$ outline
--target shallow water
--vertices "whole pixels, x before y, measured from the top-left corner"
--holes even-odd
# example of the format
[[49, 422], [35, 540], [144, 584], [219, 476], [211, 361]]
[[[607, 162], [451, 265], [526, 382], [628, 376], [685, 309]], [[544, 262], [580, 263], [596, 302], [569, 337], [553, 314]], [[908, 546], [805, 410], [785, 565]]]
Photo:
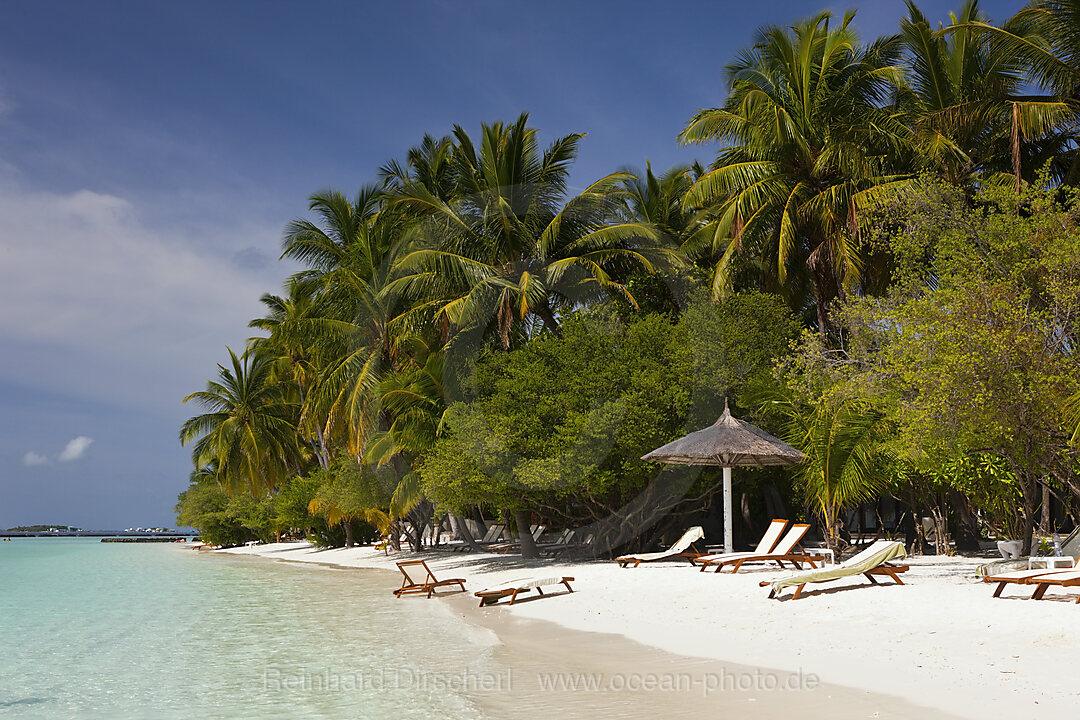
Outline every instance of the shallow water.
[[93, 720], [141, 718], [239, 719], [498, 718], [525, 716], [652, 718], [715, 717], [756, 719], [866, 717], [897, 720], [942, 715], [892, 698], [813, 682], [804, 686], [795, 675], [671, 655], [613, 635], [576, 632], [543, 622], [522, 620], [507, 606], [479, 611], [470, 595], [394, 600], [388, 591], [398, 583], [393, 572], [272, 562], [258, 557], [197, 553], [180, 544], [103, 544], [95, 539], [42, 538], [0, 542], [0, 719], [64, 718]]
[[454, 620], [450, 610], [440, 602], [385, 602], [390, 578], [385, 572], [295, 566], [248, 558], [208, 557], [172, 544], [103, 544], [95, 539], [44, 538], [0, 542], [0, 718], [73, 718], [122, 720], [128, 718], [290, 718], [479, 717], [483, 714], [470, 698], [488, 692], [479, 683], [497, 683], [500, 671], [491, 656], [494, 635]]

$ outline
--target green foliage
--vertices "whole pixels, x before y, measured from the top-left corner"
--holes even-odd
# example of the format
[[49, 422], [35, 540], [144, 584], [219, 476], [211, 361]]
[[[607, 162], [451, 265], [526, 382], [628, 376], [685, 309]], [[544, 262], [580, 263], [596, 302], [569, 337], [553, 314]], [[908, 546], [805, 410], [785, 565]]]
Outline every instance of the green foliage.
[[657, 473], [655, 465], [639, 460], [642, 454], [712, 420], [721, 412], [725, 396], [733, 396], [749, 378], [766, 376], [776, 356], [786, 353], [799, 328], [782, 302], [773, 296], [754, 294], [734, 297], [719, 305], [708, 303], [689, 309], [678, 324], [661, 315], [646, 315], [623, 326], [610, 312], [569, 317], [558, 336], [544, 336], [510, 353], [490, 353], [481, 360], [476, 373], [476, 399], [451, 406], [444, 416], [445, 431], [418, 468], [428, 497], [457, 510], [478, 503], [513, 509], [543, 506], [551, 511], [573, 513], [572, 508], [586, 508], [595, 513], [612, 513], [641, 491]]
[[[881, 103], [902, 81], [897, 42], [889, 37], [867, 44], [860, 43], [852, 24], [854, 13], [849, 11], [837, 26], [828, 12], [786, 28], [775, 26], [761, 29], [753, 46], [740, 52], [728, 68], [729, 94], [723, 107], [698, 110], [679, 136], [685, 143], [719, 142], [723, 145], [711, 170], [698, 179], [686, 194], [684, 204], [691, 207], [712, 207], [716, 219], [708, 249], [714, 259], [711, 283], [714, 298], [730, 293], [741, 255], [766, 283], [791, 290], [805, 284], [787, 282], [788, 273], [812, 277], [821, 330], [825, 323], [825, 306], [839, 291], [856, 286], [863, 270], [856, 233], [855, 213], [883, 187], [903, 180], [907, 170], [892, 167], [908, 129]], [[789, 296], [793, 308], [801, 307], [801, 298]]]
[[[535, 128], [528, 127], [528, 115], [523, 113], [513, 124], [495, 123], [484, 125], [477, 143], [460, 127], [455, 125], [447, 186], [431, 188], [429, 175], [394, 177], [391, 206], [421, 217], [413, 235], [414, 245], [396, 266], [401, 273], [390, 288], [417, 302], [417, 311], [467, 338], [478, 333], [507, 349], [528, 339], [530, 325], [541, 322], [548, 331], [558, 329], [557, 315], [581, 304], [616, 295], [636, 304], [626, 289], [625, 279], [635, 270], [653, 273], [654, 268], [683, 262], [650, 223], [622, 220], [619, 186], [631, 176], [617, 172], [597, 180], [574, 197], [567, 194], [567, 180], [582, 134], [572, 134], [557, 139], [545, 150], [540, 149]], [[451, 188], [448, 201], [434, 194]]]
[[[1062, 409], [1079, 388], [1074, 349], [1080, 336], [1080, 242], [1074, 199], [1063, 194], [1030, 189], [1022, 197], [1018, 213], [1016, 196], [1003, 188], [988, 188], [977, 194], [974, 206], [957, 188], [928, 181], [882, 204], [875, 216], [899, 265], [893, 290], [884, 298], [851, 298], [836, 314], [845, 341], [841, 347], [828, 347], [820, 338], [804, 337], [798, 355], [788, 364], [806, 392], [824, 406], [832, 396], [847, 395], [872, 405], [894, 428], [890, 449], [916, 472], [936, 478], [964, 493], [989, 521], [1015, 532], [1017, 515], [1032, 525], [1040, 498], [1037, 484], [1048, 475], [1075, 489], [1075, 475], [1062, 452], [1073, 428]], [[978, 473], [969, 464], [982, 457]]]
[[243, 518], [235, 514], [236, 508], [230, 506], [230, 496], [214, 483], [198, 483], [192, 485], [179, 496], [176, 511], [178, 524], [194, 527], [198, 531], [201, 539], [209, 544], [226, 546], [239, 544], [258, 537], [251, 528], [246, 526]]
[[309, 504], [309, 512], [325, 517], [330, 525], [357, 520], [363, 520], [385, 531], [389, 525], [389, 517], [384, 510], [390, 503], [391, 487], [386, 478], [348, 458], [341, 458], [328, 469], [315, 471], [312, 482], [318, 482], [318, 489]]
[[[914, 3], [908, 2], [908, 16], [900, 21], [900, 36], [905, 52], [907, 77], [897, 102], [913, 132], [912, 140], [925, 169], [959, 185], [972, 185], [997, 173], [1011, 174], [1018, 168], [1029, 181], [1045, 160], [1046, 140], [1069, 122], [1072, 111], [1067, 103], [1053, 97], [1033, 97], [1023, 79], [1023, 55], [1005, 50], [987, 30], [987, 20], [974, 0], [965, 0], [958, 13], [949, 14], [950, 26], [935, 28]], [[999, 32], [1039, 42], [1022, 22], [1013, 17]], [[1048, 147], [1059, 149], [1060, 139]]]
[[[864, 398], [852, 393], [852, 387], [828, 379], [810, 367], [796, 359], [778, 366], [775, 380], [755, 383], [747, 394], [747, 401], [756, 405], [763, 416], [782, 428], [781, 437], [808, 456], [806, 461], [795, 468], [798, 488], [806, 504], [814, 509], [822, 523], [827, 544], [833, 548], [839, 540], [841, 512], [878, 497], [892, 482], [890, 469], [895, 459], [887, 443], [892, 428], [885, 415]], [[818, 335], [806, 337], [805, 342], [814, 343]]]
[[324, 478], [316, 472], [306, 476], [294, 476], [281, 486], [273, 499], [273, 521], [275, 529], [282, 532], [310, 530], [316, 520], [309, 511], [310, 503], [315, 497]]
[[1003, 458], [988, 453], [958, 457], [943, 464], [938, 476], [945, 486], [954, 488], [967, 496], [976, 507], [981, 510], [991, 526], [1000, 535], [1001, 539], [1018, 538], [1023, 536], [1023, 518], [1015, 511], [1022, 503], [1021, 486]]
[[206, 390], [186, 396], [185, 402], [194, 401], [209, 411], [186, 421], [179, 432], [182, 444], [194, 443], [191, 457], [196, 468], [202, 468], [213, 464], [218, 480], [227, 491], [234, 494], [244, 489], [255, 495], [265, 494], [298, 468], [301, 458], [296, 427], [296, 405], [290, 402], [282, 385], [273, 379], [273, 364], [268, 356], [257, 352], [246, 352], [239, 357], [229, 348], [231, 367], [218, 366], [218, 381], [208, 381]]
[[[1076, 198], [1065, 184], [1080, 178], [1076, 141], [1080, 49], [1076, 1], [1036, 0], [1000, 26], [991, 26], [972, 0], [938, 27], [911, 2], [896, 35], [863, 43], [854, 31], [853, 12], [765, 28], [730, 62], [725, 102], [695, 114], [679, 136], [686, 143], [720, 143], [713, 165], [611, 173], [573, 195], [568, 179], [584, 135], [572, 132], [543, 148], [528, 118], [484, 124], [475, 139], [457, 125], [448, 137], [427, 137], [351, 198], [331, 188], [311, 195], [309, 212], [285, 227], [282, 255], [304, 266], [250, 325], [264, 332], [192, 399], [205, 409], [180, 429], [197, 471], [176, 509], [209, 540], [229, 543], [304, 528], [323, 544], [337, 544], [406, 516], [418, 527], [449, 508], [535, 509], [573, 521], [601, 517], [659, 482], [640, 454], [715, 419], [726, 398], [743, 398], [811, 456], [796, 484], [835, 536], [840, 510], [892, 487], [910, 503], [935, 502], [935, 519], [959, 491], [991, 526], [1016, 533], [1016, 505], [1030, 530], [1041, 484], [1080, 498], [1075, 445], [1080, 434], [1080, 374], [1073, 356], [1080, 340], [1080, 252]], [[707, 500], [715, 473], [693, 475]], [[810, 328], [788, 355], [801, 327], [791, 310]], [[954, 185], [917, 181], [920, 171]]]

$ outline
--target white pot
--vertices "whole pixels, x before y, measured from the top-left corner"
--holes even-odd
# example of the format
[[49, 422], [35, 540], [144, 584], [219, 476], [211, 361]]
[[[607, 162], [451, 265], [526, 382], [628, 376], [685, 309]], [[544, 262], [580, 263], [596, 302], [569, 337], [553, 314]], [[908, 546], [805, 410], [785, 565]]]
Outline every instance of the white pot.
[[1011, 540], [997, 541], [997, 548], [1003, 559], [1015, 559], [1020, 557], [1021, 549], [1023, 544], [1021, 541]]

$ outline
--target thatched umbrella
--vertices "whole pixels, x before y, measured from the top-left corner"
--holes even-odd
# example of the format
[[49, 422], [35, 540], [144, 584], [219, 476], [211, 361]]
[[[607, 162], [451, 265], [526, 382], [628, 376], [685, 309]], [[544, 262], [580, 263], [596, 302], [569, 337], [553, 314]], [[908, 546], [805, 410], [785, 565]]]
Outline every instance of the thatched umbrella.
[[725, 411], [712, 426], [691, 433], [646, 454], [640, 459], [669, 464], [719, 466], [723, 468], [724, 510], [724, 542], [725, 552], [733, 551], [732, 526], [732, 491], [731, 468], [739, 466], [759, 467], [797, 464], [805, 460], [805, 455], [796, 449], [753, 425], [737, 419], [731, 415], [725, 402]]

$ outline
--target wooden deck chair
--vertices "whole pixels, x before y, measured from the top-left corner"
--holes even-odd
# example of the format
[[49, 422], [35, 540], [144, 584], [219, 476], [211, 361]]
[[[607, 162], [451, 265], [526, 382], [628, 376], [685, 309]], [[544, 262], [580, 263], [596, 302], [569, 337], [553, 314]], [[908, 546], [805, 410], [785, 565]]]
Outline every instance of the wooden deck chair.
[[[404, 578], [401, 587], [392, 593], [399, 598], [408, 594], [426, 594], [430, 599], [438, 588], [453, 585], [458, 585], [461, 592], [465, 592], [465, 579], [452, 579], [438, 580], [428, 566], [424, 560], [409, 560], [396, 563]], [[417, 580], [420, 576], [419, 569], [423, 568], [423, 579]]]
[[710, 566], [715, 566], [715, 572], [720, 572], [725, 567], [731, 564], [733, 573], [738, 572], [742, 565], [749, 562], [775, 562], [782, 567], [784, 562], [791, 562], [797, 569], [801, 569], [801, 564], [806, 563], [816, 569], [818, 559], [811, 556], [801, 549], [797, 551], [795, 549], [809, 528], [809, 524], [799, 523], [794, 523], [784, 536], [770, 552], [759, 554], [736, 553], [705, 556], [697, 559], [703, 572]]
[[878, 585], [877, 576], [888, 576], [899, 585], [905, 585], [898, 575], [909, 570], [908, 566], [890, 565], [889, 560], [906, 557], [906, 551], [902, 543], [894, 541], [879, 540], [848, 560], [838, 565], [809, 570], [774, 580], [761, 582], [760, 587], [772, 586], [769, 598], [778, 597], [783, 588], [790, 586], [797, 586], [793, 598], [797, 600], [806, 584], [824, 582], [852, 576], [863, 575], [874, 585]]
[[[1050, 587], [1055, 586], [1066, 588], [1071, 587], [1080, 586], [1080, 571], [1075, 570], [1061, 571], [1037, 576], [1029, 580], [1028, 583], [1038, 586], [1032, 596], [1033, 600], [1041, 600], [1046, 592]], [[1075, 601], [1076, 604], [1080, 604], [1080, 595], [1078, 595]]]
[[551, 577], [547, 578], [528, 578], [511, 581], [495, 588], [482, 590], [473, 594], [480, 599], [480, 607], [497, 604], [499, 600], [505, 597], [511, 597], [509, 605], [514, 604], [519, 593], [535, 590], [541, 596], [545, 595], [541, 587], [551, 585], [563, 585], [569, 594], [573, 592], [570, 582], [574, 581], [574, 577]]
[[[490, 525], [482, 539], [475, 542], [477, 546], [484, 547], [497, 542], [506, 526], [501, 523]], [[459, 551], [466, 552], [472, 550], [473, 546], [469, 543], [462, 541], [446, 547], [454, 551]]]
[[787, 524], [787, 519], [773, 519], [758, 544], [753, 551], [749, 551], [728, 553], [716, 553], [706, 554], [700, 557], [691, 560], [691, 564], [696, 564], [706, 558], [744, 556], [761, 555], [771, 552], [776, 545]]
[[541, 554], [554, 554], [565, 548], [574, 536], [574, 531], [570, 529], [565, 529], [557, 535], [553, 541], [544, 543], [539, 543], [537, 546]]
[[[520, 540], [516, 540], [511, 542], [489, 545], [488, 550], [492, 552], [508, 553], [512, 551], [520, 549], [521, 545]], [[538, 542], [540, 537], [543, 535], [547, 528], [547, 525], [541, 524], [535, 524], [530, 527], [530, 533], [533, 539], [534, 543]]]
[[658, 552], [628, 555], [615, 558], [621, 568], [632, 567], [637, 567], [643, 562], [651, 562], [669, 559], [688, 558], [692, 564], [695, 558], [699, 557], [702, 553], [691, 550], [692, 544], [704, 538], [704, 530], [699, 526], [695, 526], [688, 529], [678, 541], [667, 550]]
[[578, 535], [577, 531], [567, 531], [565, 543], [553, 545], [544, 546], [540, 554], [551, 557], [560, 558], [576, 553], [582, 553], [591, 546], [596, 536], [590, 533], [582, 537]]
[[[1070, 587], [1080, 585], [1080, 571], [1073, 569], [1057, 569], [1043, 568], [1006, 572], [984, 577], [984, 582], [993, 582], [998, 584], [992, 597], [999, 598], [1005, 587], [1011, 584], [1018, 585], [1032, 585], [1036, 586], [1031, 598], [1037, 600], [1042, 598], [1047, 590], [1052, 586]], [[1080, 604], [1080, 596], [1076, 601]]]
[[998, 583], [993, 595], [994, 599], [1000, 597], [1005, 587], [1012, 584], [1017, 585], [1026, 585], [1031, 584], [1034, 579], [1040, 576], [1062, 571], [1061, 569], [1055, 570], [1051, 568], [1043, 568], [1039, 569], [1029, 569], [1005, 572], [989, 575], [983, 578], [983, 581], [987, 583]]

